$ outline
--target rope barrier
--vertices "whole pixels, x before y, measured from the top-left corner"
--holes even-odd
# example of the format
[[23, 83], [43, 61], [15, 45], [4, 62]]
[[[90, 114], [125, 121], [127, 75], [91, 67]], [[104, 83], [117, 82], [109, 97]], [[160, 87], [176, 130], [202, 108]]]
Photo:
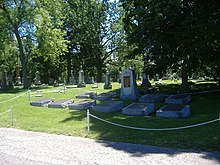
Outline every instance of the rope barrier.
[[0, 113], [0, 116], [5, 114], [11, 111], [9, 110], [6, 111], [2, 113]]
[[26, 94], [28, 91], [24, 93], [12, 98], [11, 99], [0, 102], [0, 104], [12, 101]]
[[[178, 130], [190, 128], [206, 125], [212, 123], [219, 121], [220, 121], [220, 116], [219, 119], [216, 119], [209, 121], [197, 124], [186, 126], [179, 127], [173, 128], [141, 128], [129, 126], [124, 125], [111, 122], [100, 118], [94, 115], [90, 114], [88, 115], [96, 119], [109, 124], [125, 128], [137, 130], [146, 131], [165, 131]], [[88, 126], [89, 128], [89, 125]]]

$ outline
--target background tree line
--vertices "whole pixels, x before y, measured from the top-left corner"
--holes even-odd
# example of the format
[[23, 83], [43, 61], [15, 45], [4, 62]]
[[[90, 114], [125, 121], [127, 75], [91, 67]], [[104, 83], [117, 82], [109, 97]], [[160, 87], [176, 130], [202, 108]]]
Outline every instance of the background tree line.
[[118, 1], [102, 0], [4, 0], [0, 0], [0, 41], [1, 39], [0, 52], [1, 72], [9, 77], [13, 77], [16, 62], [22, 66], [23, 87], [27, 89], [33, 79], [35, 71], [40, 71], [43, 82], [47, 83], [50, 76], [57, 80], [62, 74], [71, 77], [71, 69], [76, 76], [81, 64], [85, 72], [86, 76], [95, 76], [97, 82], [100, 82], [102, 74], [106, 71], [107, 63], [115, 75], [120, 70], [130, 65], [138, 71], [143, 71], [152, 77], [157, 74], [162, 75], [171, 70], [174, 72], [181, 71], [182, 83], [183, 92], [187, 90], [188, 77], [195, 73], [202, 72], [208, 76], [219, 80], [220, 62], [219, 49], [220, 37], [219, 33], [220, 3], [215, 0], [204, 0], [200, 1], [190, 0], [172, 0], [168, 1], [162, 0], [147, 0], [143, 1], [137, 0], [122, 0]]

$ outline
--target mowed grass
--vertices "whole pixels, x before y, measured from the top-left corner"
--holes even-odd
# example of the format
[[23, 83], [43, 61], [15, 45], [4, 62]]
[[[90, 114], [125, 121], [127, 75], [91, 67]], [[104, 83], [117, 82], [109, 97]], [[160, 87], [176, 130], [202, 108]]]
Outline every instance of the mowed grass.
[[[132, 130], [111, 125], [104, 123], [93, 118], [90, 118], [91, 126], [91, 131], [88, 137], [94, 139], [101, 139], [115, 141], [125, 142], [149, 145], [168, 147], [175, 148], [193, 149], [207, 151], [220, 151], [220, 122], [217, 122], [203, 126], [188, 129], [172, 131], [144, 131]], [[87, 135], [86, 111], [80, 111], [64, 109], [59, 109], [43, 107], [34, 107], [29, 105], [27, 94], [26, 94], [10, 102], [0, 104], [0, 113], [10, 109], [10, 106], [13, 106], [13, 112], [14, 122], [13, 126], [10, 126], [9, 113], [0, 116], [0, 127], [11, 127], [26, 130], [49, 133], [83, 137]], [[92, 110], [90, 111], [92, 114], [109, 121], [129, 126], [145, 128], [161, 128], [180, 127], [204, 122], [219, 118], [220, 110], [220, 93], [210, 93], [212, 94], [194, 95], [192, 97], [192, 102], [190, 103], [191, 115], [188, 119], [157, 119], [155, 113], [147, 117], [138, 116], [140, 117], [126, 116], [120, 112], [112, 113], [99, 113]], [[72, 99], [75, 101], [80, 100], [75, 98], [76, 95], [85, 91], [93, 91], [98, 93], [111, 91], [115, 91], [119, 95], [120, 84], [116, 83], [113, 83], [113, 90], [103, 90], [103, 84], [98, 84], [99, 88], [92, 89], [90, 84], [83, 88], [73, 88], [69, 89], [64, 93], [55, 93], [51, 90], [63, 89], [63, 87], [42, 87], [38, 88], [43, 92], [35, 92], [36, 89], [32, 89], [31, 96], [31, 100], [35, 100], [40, 99], [34, 96], [38, 94], [43, 94], [43, 98], [55, 98], [55, 100], [67, 98]], [[25, 92], [19, 89], [15, 89], [13, 92], [0, 94], [0, 102], [8, 100]], [[161, 93], [171, 93], [177, 89], [179, 83], [172, 84], [170, 82], [160, 87]], [[165, 104], [158, 103], [154, 105], [156, 110], [163, 106]], [[130, 101], [124, 100], [125, 106], [132, 102]], [[198, 90], [203, 90], [200, 86]]]

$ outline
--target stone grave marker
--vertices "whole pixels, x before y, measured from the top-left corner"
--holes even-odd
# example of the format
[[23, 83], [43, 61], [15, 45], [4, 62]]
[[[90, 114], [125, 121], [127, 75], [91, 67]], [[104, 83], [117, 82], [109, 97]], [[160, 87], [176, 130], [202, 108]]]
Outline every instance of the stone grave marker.
[[95, 100], [105, 101], [106, 100], [110, 100], [116, 96], [116, 93], [112, 92], [105, 92], [107, 93], [102, 93], [95, 96], [94, 99]]
[[130, 69], [125, 69], [127, 70], [122, 71], [121, 76], [121, 91], [120, 95], [121, 99], [125, 99], [134, 100], [138, 99], [139, 95], [138, 93], [136, 81], [134, 71]]
[[86, 87], [85, 81], [84, 78], [84, 72], [82, 68], [82, 66], [80, 66], [79, 76], [78, 83], [77, 87]]
[[99, 112], [105, 112], [103, 113], [110, 112], [115, 112], [120, 111], [123, 107], [123, 102], [121, 101], [105, 101], [101, 103], [94, 106], [93, 109], [94, 111]]
[[32, 101], [30, 103], [31, 106], [46, 106], [50, 103], [54, 101], [54, 99], [52, 98], [46, 98], [48, 99], [43, 99]]
[[34, 84], [37, 85], [41, 85], [40, 76], [40, 72], [38, 71], [36, 71], [35, 76], [35, 80]]
[[53, 102], [49, 104], [48, 103], [48, 108], [64, 108], [68, 107], [68, 105], [74, 102], [73, 99], [61, 99], [63, 100], [58, 100]]
[[133, 103], [131, 104], [126, 107], [122, 109], [122, 113], [126, 115], [133, 116], [145, 116], [149, 115], [154, 112], [154, 104], [150, 103]]
[[104, 89], [112, 89], [112, 84], [110, 82], [110, 74], [108, 70], [107, 70], [106, 74], [106, 78], [104, 86]]
[[186, 118], [186, 117], [190, 116], [190, 106], [186, 105], [188, 106], [180, 105], [176, 106], [170, 105], [166, 105], [164, 106], [158, 110], [156, 112], [156, 116], [160, 118], [173, 118], [177, 119], [182, 118]]
[[76, 96], [76, 98], [91, 98], [92, 99], [96, 97], [96, 92], [87, 91], [82, 93], [81, 93]]
[[162, 102], [164, 101], [164, 96], [161, 94], [147, 94], [139, 98], [139, 102], [146, 103]]
[[71, 110], [86, 110], [91, 107], [93, 107], [96, 103], [96, 101], [94, 100], [81, 100], [77, 102], [75, 102], [72, 104], [68, 105], [68, 108]]
[[191, 96], [186, 94], [178, 94], [174, 95], [170, 95], [169, 97], [165, 99], [165, 103], [168, 104], [189, 104], [191, 100]]
[[18, 63], [16, 63], [16, 72], [15, 85], [22, 85], [21, 81], [20, 72], [20, 67]]

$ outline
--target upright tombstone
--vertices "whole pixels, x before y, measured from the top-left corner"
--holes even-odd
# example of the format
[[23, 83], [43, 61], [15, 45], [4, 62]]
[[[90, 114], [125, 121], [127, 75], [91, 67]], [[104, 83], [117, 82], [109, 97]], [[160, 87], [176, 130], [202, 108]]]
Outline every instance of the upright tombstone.
[[86, 86], [84, 78], [84, 71], [82, 69], [82, 64], [80, 67], [79, 76], [78, 83], [77, 87], [85, 87]]
[[41, 85], [40, 76], [40, 74], [38, 70], [35, 74], [35, 80], [34, 84], [37, 85]]
[[144, 71], [142, 74], [142, 84], [140, 85], [144, 86], [149, 87], [151, 86], [149, 81], [148, 76]]
[[74, 80], [73, 71], [71, 69], [71, 77], [69, 77], [69, 82], [70, 84], [74, 84], [75, 83]]
[[121, 99], [137, 100], [139, 96], [138, 92], [137, 87], [134, 71], [130, 69], [125, 69], [127, 70], [122, 71], [121, 76], [121, 91], [120, 95]]
[[106, 74], [106, 78], [104, 86], [104, 89], [112, 89], [112, 84], [110, 82], [110, 74], [108, 70], [107, 70]]
[[18, 63], [16, 63], [16, 72], [15, 85], [22, 85], [21, 81], [20, 72], [20, 67]]

